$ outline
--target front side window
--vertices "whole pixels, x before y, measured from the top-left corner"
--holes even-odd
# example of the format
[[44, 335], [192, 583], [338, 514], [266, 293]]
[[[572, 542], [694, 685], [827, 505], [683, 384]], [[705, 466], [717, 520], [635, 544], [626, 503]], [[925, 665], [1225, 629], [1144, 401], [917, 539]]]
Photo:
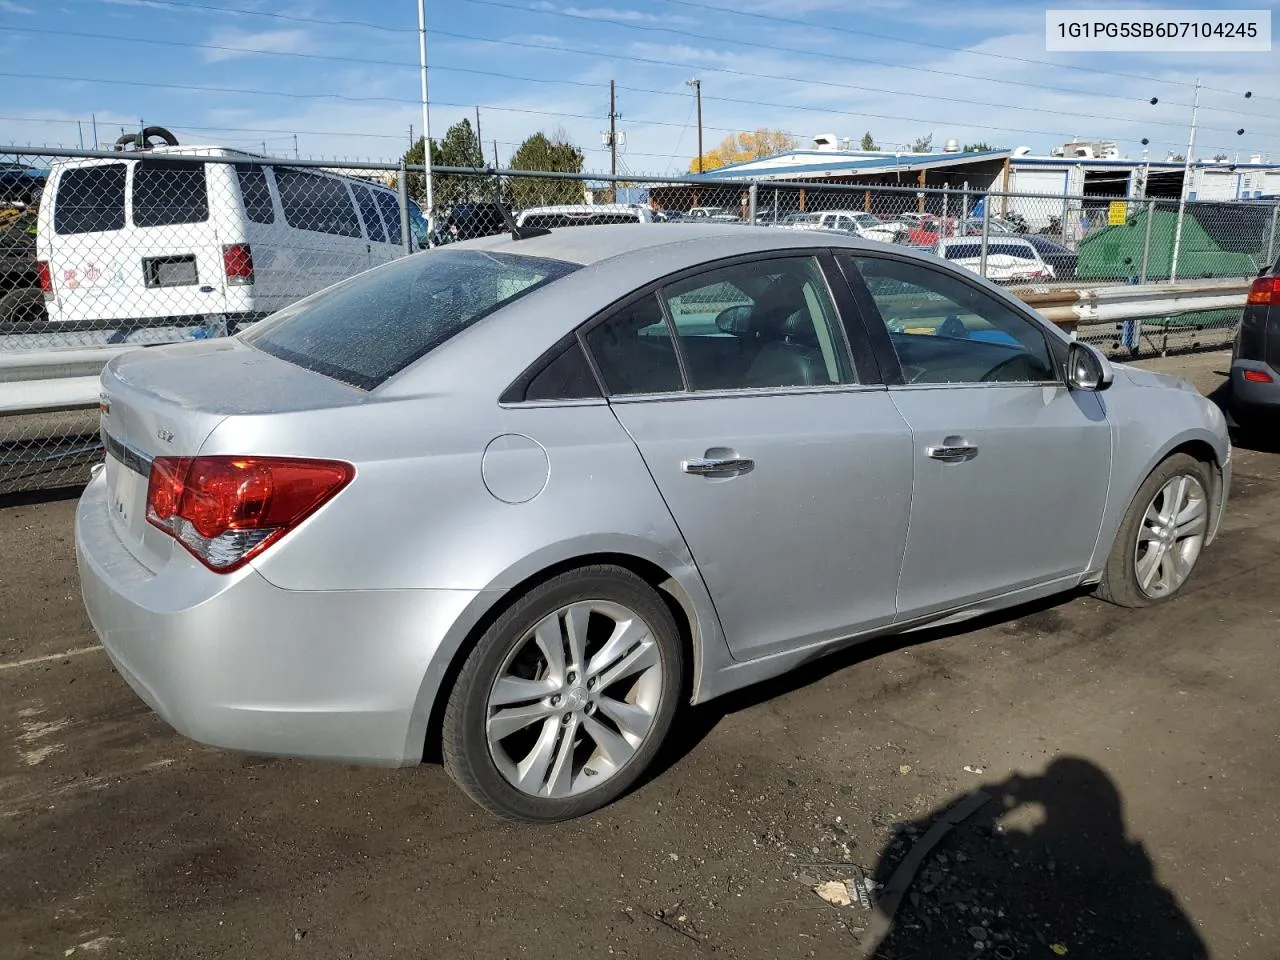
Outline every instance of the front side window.
[[439, 250], [424, 255], [402, 258], [387, 266], [366, 272], [281, 310], [243, 335], [244, 341], [265, 352], [302, 367], [364, 389], [372, 389], [489, 314], [540, 287], [578, 269], [576, 264], [531, 257], [466, 250]]
[[275, 174], [286, 221], [291, 226], [299, 229], [347, 237], [360, 238], [362, 234], [359, 221], [345, 182], [338, 179], [286, 168], [278, 168]]
[[125, 222], [125, 197], [126, 165], [121, 163], [65, 169], [59, 179], [54, 210], [54, 229], [57, 234], [70, 235], [123, 229]]
[[849, 257], [864, 279], [896, 351], [906, 383], [919, 384], [1057, 381], [1055, 368], [1044, 333], [1028, 317], [951, 274], [913, 263], [868, 257]]
[[205, 164], [179, 161], [144, 160], [137, 163], [134, 170], [132, 196], [133, 223], [138, 227], [165, 226], [202, 223], [209, 219], [209, 207]]

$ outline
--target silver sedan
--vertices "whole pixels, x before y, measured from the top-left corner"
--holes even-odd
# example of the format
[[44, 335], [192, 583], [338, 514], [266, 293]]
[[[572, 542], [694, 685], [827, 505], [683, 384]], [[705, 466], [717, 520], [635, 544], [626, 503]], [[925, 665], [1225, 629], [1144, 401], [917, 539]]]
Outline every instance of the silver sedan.
[[718, 225], [619, 226], [522, 230], [404, 258], [311, 296], [234, 338], [126, 352], [102, 376], [102, 430], [108, 455], [78, 505], [76, 541], [86, 609], [114, 664], [139, 695], [180, 732], [199, 741], [244, 751], [404, 766], [436, 753], [466, 793], [500, 817], [547, 821], [582, 815], [627, 791], [655, 755], [681, 702], [700, 703], [873, 636], [955, 621], [1082, 586], [1132, 608], [1174, 598], [1217, 530], [1230, 486], [1231, 450], [1221, 413], [1183, 381], [1109, 362], [982, 278], [913, 251], [831, 234]]

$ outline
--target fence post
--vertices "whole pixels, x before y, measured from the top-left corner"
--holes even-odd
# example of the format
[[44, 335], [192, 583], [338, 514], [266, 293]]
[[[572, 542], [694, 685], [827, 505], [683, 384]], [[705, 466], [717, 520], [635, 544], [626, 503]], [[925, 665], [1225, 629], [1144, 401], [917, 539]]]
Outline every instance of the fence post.
[[748, 196], [748, 223], [755, 226], [757, 215], [758, 185], [756, 182], [752, 182], [749, 187]]
[[1280, 219], [1280, 201], [1273, 206], [1273, 214], [1271, 220], [1271, 227], [1268, 239], [1266, 261], [1266, 266], [1269, 266], [1275, 262], [1275, 257], [1274, 246], [1277, 235], [1278, 219]]
[[985, 195], [983, 201], [979, 274], [986, 279], [987, 273], [987, 265], [990, 219], [990, 197]]
[[[1060, 224], [1061, 242], [1064, 246], [1068, 246], [1067, 241], [1067, 229], [1069, 217], [1069, 194], [1064, 191], [1062, 212]], [[1071, 247], [1069, 249], [1078, 250], [1078, 247]]]
[[413, 240], [408, 207], [407, 167], [405, 162], [402, 158], [397, 181], [401, 221], [401, 228], [402, 240], [406, 254], [411, 253]]
[[942, 218], [941, 222], [945, 224], [949, 216], [949, 184], [943, 184], [942, 207]]
[[1155, 211], [1155, 201], [1150, 199], [1147, 203], [1147, 215], [1144, 234], [1144, 241], [1139, 284], [1146, 284], [1148, 275], [1152, 229]]

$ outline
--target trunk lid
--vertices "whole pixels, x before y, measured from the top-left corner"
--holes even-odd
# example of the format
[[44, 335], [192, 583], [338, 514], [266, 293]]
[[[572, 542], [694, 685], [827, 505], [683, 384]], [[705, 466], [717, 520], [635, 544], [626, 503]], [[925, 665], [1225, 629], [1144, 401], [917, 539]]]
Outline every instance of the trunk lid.
[[101, 434], [107, 452], [105, 473], [113, 524], [125, 547], [147, 568], [158, 571], [172, 555], [174, 540], [146, 521], [146, 495], [151, 463], [155, 457], [189, 457], [197, 455], [214, 428], [228, 416], [307, 410], [362, 402], [369, 394], [255, 350], [234, 338], [132, 350], [115, 358], [104, 369], [101, 381]]

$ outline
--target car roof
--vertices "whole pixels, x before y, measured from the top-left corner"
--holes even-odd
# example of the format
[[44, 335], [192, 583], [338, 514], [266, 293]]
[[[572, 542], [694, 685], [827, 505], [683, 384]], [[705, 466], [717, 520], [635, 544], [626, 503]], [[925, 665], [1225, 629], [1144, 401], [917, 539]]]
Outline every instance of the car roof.
[[[507, 234], [475, 239], [450, 245], [449, 249], [478, 249], [565, 261], [588, 266], [638, 251], [685, 245], [690, 266], [711, 259], [705, 246], [718, 240], [733, 240], [733, 254], [746, 254], [785, 248], [836, 245], [878, 250], [873, 241], [862, 241], [834, 232], [828, 237], [827, 233], [795, 232], [742, 224], [712, 223], [701, 224], [683, 221], [669, 224], [625, 224], [553, 228], [548, 234], [517, 241]], [[671, 251], [673, 260], [686, 259]]]

